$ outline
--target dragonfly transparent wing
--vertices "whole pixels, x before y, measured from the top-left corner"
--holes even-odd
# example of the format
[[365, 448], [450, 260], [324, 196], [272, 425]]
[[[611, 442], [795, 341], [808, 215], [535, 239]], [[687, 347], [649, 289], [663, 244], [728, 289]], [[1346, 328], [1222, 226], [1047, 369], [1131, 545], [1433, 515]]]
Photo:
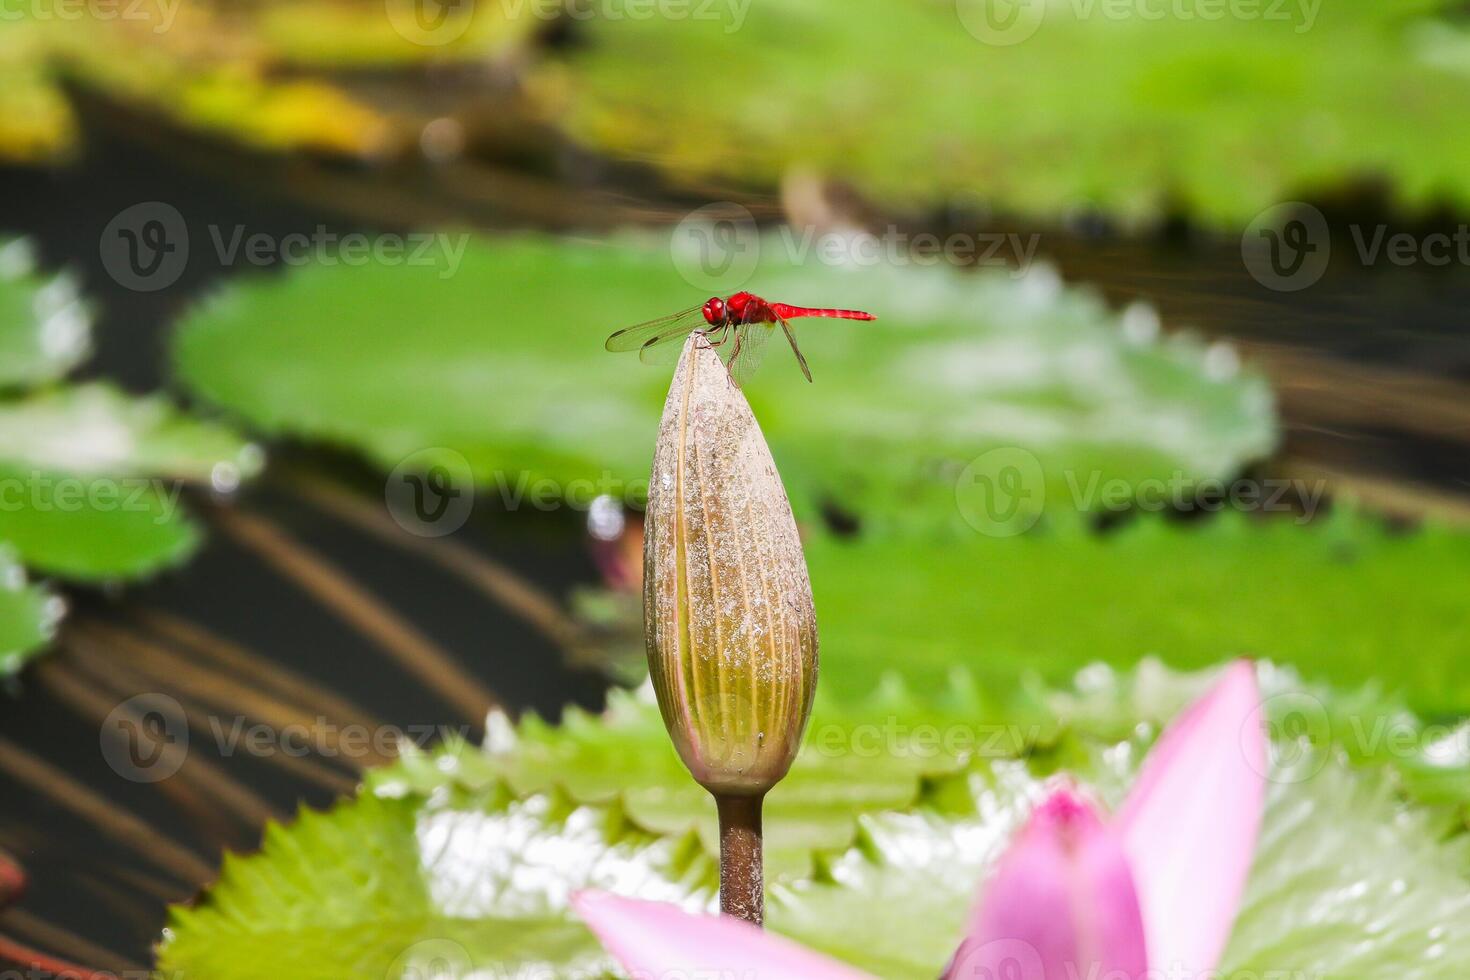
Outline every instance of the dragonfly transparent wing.
[[619, 330], [608, 337], [604, 345], [607, 350], [617, 352], [638, 350], [642, 361], [655, 363], [668, 359], [664, 356], [676, 354], [683, 341], [693, 329], [704, 324], [702, 305]]
[[794, 329], [784, 318], [778, 318], [780, 324], [791, 347], [801, 369], [807, 381], [812, 383], [812, 376], [808, 365], [798, 346]]
[[743, 386], [755, 372], [764, 358], [770, 337], [776, 326], [768, 322], [754, 322], [737, 325], [721, 347], [720, 352], [724, 356], [731, 376], [738, 386]]

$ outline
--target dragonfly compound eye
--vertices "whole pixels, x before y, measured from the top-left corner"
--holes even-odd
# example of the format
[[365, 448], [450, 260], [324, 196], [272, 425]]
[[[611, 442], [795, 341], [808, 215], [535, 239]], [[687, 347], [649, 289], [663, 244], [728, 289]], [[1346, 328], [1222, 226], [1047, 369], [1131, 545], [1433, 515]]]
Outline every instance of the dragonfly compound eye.
[[723, 300], [718, 297], [711, 297], [703, 307], [703, 314], [706, 321], [712, 326], [723, 326], [726, 321], [726, 308]]

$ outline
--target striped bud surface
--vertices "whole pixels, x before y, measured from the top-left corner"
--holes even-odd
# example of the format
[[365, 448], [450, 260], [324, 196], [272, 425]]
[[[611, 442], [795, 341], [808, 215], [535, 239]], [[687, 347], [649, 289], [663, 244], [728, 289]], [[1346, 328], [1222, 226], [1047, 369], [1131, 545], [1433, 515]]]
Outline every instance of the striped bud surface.
[[786, 774], [796, 754], [809, 715], [817, 674], [817, 631], [809, 578], [795, 521], [769, 449], [746, 400], [705, 338], [696, 332], [685, 345], [665, 404], [654, 458], [645, 523], [645, 633], [650, 672], [665, 723], [680, 756], [697, 781], [716, 794], [763, 794]]

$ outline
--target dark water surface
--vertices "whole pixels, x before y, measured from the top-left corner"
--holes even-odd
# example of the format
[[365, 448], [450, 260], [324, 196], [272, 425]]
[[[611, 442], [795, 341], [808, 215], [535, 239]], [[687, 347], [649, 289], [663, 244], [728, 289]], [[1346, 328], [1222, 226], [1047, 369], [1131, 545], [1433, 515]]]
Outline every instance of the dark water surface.
[[[190, 656], [187, 645], [157, 628], [156, 619], [185, 624], [265, 665], [280, 665], [346, 701], [372, 720], [417, 737], [444, 724], [477, 737], [483, 713], [467, 713], [388, 653], [376, 611], [450, 659], [455, 669], [514, 713], [530, 709], [552, 718], [568, 703], [597, 706], [607, 683], [600, 676], [568, 665], [564, 653], [515, 609], [492, 600], [463, 576], [407, 546], [422, 543], [389, 524], [387, 538], [368, 532], [294, 489], [302, 472], [346, 490], [385, 514], [382, 477], [353, 460], [283, 447], [273, 452], [271, 472], [226, 509], [200, 496], [190, 502], [209, 526], [206, 545], [184, 569], [115, 594], [70, 590], [72, 610], [56, 650], [22, 676], [0, 710], [0, 737], [29, 756], [23, 775], [0, 766], [0, 845], [25, 865], [30, 887], [20, 909], [0, 918], [1, 930], [95, 966], [146, 964], [167, 902], [187, 899], [202, 880], [176, 851], [215, 865], [221, 848], [251, 849], [259, 842], [258, 813], [234, 809], [210, 794], [219, 787], [184, 778], [202, 760], [273, 812], [288, 816], [299, 803], [323, 807], [354, 779], [352, 766], [328, 759], [321, 774], [303, 776], [253, 756], [231, 737], [235, 714], [251, 716], [251, 668], [218, 671], [239, 686], [238, 704], [199, 696], [218, 676], [169, 678], [168, 656]], [[166, 200], [187, 217], [192, 242], [207, 243], [210, 227], [273, 235], [352, 230], [342, 219], [198, 178], [168, 160], [104, 142], [73, 170], [0, 172], [0, 234], [24, 233], [38, 245], [44, 263], [76, 271], [97, 313], [95, 357], [84, 371], [144, 392], [167, 384], [166, 332], [180, 311], [226, 276], [212, 246], [194, 249], [182, 278], [152, 294], [126, 290], [107, 275], [99, 255], [99, 236], [114, 214], [141, 201]], [[452, 540], [478, 559], [555, 599], [599, 578], [586, 546], [584, 516], [573, 511], [506, 514], [484, 500]], [[110, 768], [99, 747], [104, 709], [137, 693], [159, 691], [219, 722], [191, 732], [188, 762], [179, 775], [156, 785], [130, 782]], [[222, 513], [245, 513], [326, 568], [330, 584], [344, 576], [370, 609], [343, 612], [218, 523]], [[127, 842], [102, 806], [137, 816], [156, 830], [156, 842]], [[110, 688], [87, 671], [110, 658], [132, 672]], [[54, 937], [31, 922], [32, 916], [75, 935]], [[47, 766], [68, 774], [76, 785], [59, 785]], [[128, 643], [141, 643], [153, 651], [139, 656]]]

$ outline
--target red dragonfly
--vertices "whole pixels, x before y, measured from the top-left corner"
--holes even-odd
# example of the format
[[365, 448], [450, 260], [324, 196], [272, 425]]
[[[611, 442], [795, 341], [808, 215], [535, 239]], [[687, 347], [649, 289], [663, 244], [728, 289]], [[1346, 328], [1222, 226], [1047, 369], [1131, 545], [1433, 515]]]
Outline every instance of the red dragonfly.
[[711, 345], [723, 356], [731, 375], [738, 386], [748, 379], [763, 358], [769, 338], [779, 324], [807, 380], [812, 380], [808, 365], [799, 348], [790, 320], [805, 317], [814, 317], [869, 321], [877, 319], [873, 314], [854, 310], [798, 307], [782, 303], [770, 303], [751, 293], [741, 291], [725, 299], [713, 297], [700, 306], [619, 330], [606, 339], [606, 349], [615, 352], [638, 350], [644, 362], [656, 362], [665, 351], [675, 352], [689, 334], [697, 329], [708, 337]]

